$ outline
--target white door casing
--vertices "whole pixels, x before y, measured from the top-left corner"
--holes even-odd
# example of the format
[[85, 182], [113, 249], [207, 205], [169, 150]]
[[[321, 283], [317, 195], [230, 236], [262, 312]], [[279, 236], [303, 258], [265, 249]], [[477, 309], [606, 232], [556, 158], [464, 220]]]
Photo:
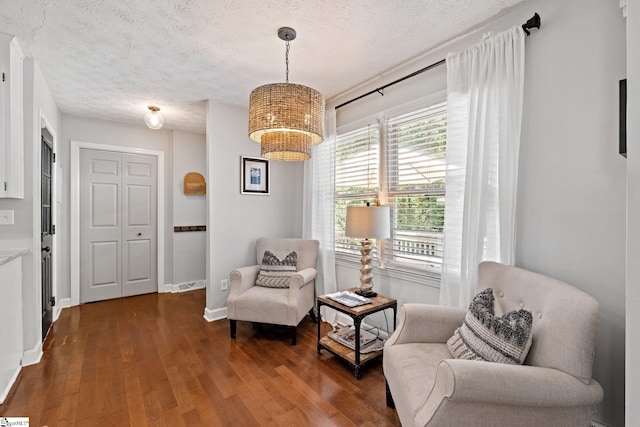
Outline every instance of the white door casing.
[[[159, 151], [119, 146], [115, 146], [77, 141], [71, 141], [70, 154], [70, 180], [71, 184], [70, 193], [71, 208], [70, 215], [70, 241], [71, 271], [70, 275], [71, 289], [71, 305], [74, 306], [80, 303], [80, 169], [80, 149], [89, 149], [157, 157], [157, 186], [156, 213], [155, 218], [148, 218], [156, 221], [157, 233], [156, 237], [155, 254], [156, 268], [146, 276], [152, 276], [155, 272], [158, 292], [162, 292], [165, 288], [164, 281], [164, 213], [165, 209], [164, 192], [165, 185], [164, 180], [164, 153]], [[136, 284], [141, 284], [147, 280], [142, 280], [145, 273], [133, 264], [132, 269], [128, 271], [130, 288], [136, 288]], [[129, 231], [135, 234], [129, 246], [134, 248], [134, 256], [140, 254], [139, 248], [142, 243], [136, 243], [145, 239], [143, 230], [132, 231], [141, 225], [134, 225]], [[141, 190], [139, 183], [132, 182], [134, 193], [140, 194]], [[140, 223], [140, 212], [133, 212], [133, 223]], [[123, 295], [130, 295], [134, 290], [123, 291]], [[137, 236], [137, 233], [142, 233], [142, 236]]]

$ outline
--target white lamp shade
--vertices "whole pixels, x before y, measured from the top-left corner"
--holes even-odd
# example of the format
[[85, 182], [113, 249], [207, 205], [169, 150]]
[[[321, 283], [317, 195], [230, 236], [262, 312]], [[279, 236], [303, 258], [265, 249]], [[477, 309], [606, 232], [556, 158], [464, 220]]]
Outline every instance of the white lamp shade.
[[386, 238], [390, 237], [390, 208], [387, 206], [347, 206], [345, 235], [350, 237], [368, 239], [368, 238], [377, 239]]

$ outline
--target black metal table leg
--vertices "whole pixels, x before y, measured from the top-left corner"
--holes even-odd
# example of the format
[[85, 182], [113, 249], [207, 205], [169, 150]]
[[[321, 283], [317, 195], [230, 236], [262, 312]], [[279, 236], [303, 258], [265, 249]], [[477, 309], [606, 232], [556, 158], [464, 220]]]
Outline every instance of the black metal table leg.
[[319, 300], [317, 303], [318, 316], [317, 327], [317, 353], [321, 355], [321, 348], [322, 348], [320, 344], [321, 334], [321, 321], [320, 308], [322, 304]]
[[362, 319], [359, 316], [354, 317], [355, 337], [355, 365], [354, 374], [358, 380], [360, 377], [359, 372], [361, 359], [360, 354], [360, 341], [361, 329], [360, 331]]
[[395, 332], [397, 325], [397, 305], [393, 305], [395, 306], [392, 306], [393, 313], [394, 325], [394, 332]]

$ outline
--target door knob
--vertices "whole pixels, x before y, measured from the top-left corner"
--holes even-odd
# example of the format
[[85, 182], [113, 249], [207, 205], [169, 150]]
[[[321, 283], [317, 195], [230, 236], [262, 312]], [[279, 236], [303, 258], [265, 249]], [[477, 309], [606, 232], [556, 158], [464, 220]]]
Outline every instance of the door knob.
[[142, 233], [137, 233], [137, 236], [142, 236]]
[[50, 252], [50, 247], [48, 246], [44, 248], [41, 248], [42, 251], [46, 252]]

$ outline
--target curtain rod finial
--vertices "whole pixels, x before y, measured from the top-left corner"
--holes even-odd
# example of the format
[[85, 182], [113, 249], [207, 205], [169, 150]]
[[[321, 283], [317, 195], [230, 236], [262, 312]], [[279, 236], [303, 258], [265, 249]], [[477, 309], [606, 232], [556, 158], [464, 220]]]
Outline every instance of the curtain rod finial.
[[541, 19], [539, 14], [535, 13], [533, 17], [529, 19], [526, 23], [522, 25], [522, 27], [524, 31], [527, 36], [531, 34], [530, 33], [529, 29], [534, 28], [535, 28], [539, 29], [541, 25]]

